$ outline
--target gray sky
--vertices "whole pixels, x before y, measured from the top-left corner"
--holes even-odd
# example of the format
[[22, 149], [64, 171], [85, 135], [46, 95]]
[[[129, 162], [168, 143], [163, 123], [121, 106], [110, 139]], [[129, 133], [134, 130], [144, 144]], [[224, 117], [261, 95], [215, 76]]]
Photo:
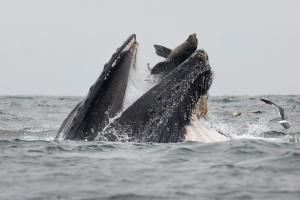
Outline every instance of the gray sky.
[[172, 48], [185, 40], [190, 33], [196, 32], [198, 37], [198, 46], [205, 49], [208, 53], [211, 64], [215, 72], [215, 80], [210, 93], [214, 95], [259, 94], [300, 94], [300, 80], [299, 75], [300, 69], [300, 0], [284, 0], [280, 1], [270, 0], [212, 0], [204, 1], [194, 0], [102, 0], [94, 1], [84, 0], [80, 1], [72, 0], [19, 0], [0, 0], [0, 95], [7, 95], [22, 94], [29, 95], [33, 94], [44, 95], [85, 95], [100, 73], [104, 64], [115, 50], [126, 38], [130, 33], [136, 33], [140, 46], [140, 58], [139, 67], [144, 67], [148, 61], [153, 64], [159, 60], [155, 53], [152, 45], [158, 43]]

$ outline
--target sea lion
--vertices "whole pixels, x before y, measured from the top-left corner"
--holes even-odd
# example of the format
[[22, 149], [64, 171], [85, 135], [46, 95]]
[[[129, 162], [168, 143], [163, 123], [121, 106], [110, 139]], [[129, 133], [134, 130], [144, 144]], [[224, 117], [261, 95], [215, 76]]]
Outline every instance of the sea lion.
[[159, 45], [154, 45], [157, 55], [158, 55], [167, 59], [166, 60], [158, 63], [151, 69], [151, 74], [161, 74], [165, 75], [172, 71], [174, 69], [194, 53], [197, 48], [198, 42], [196, 35], [196, 33], [194, 33], [190, 35], [189, 36], [186, 41], [185, 41], [174, 49], [172, 50], [166, 47]]

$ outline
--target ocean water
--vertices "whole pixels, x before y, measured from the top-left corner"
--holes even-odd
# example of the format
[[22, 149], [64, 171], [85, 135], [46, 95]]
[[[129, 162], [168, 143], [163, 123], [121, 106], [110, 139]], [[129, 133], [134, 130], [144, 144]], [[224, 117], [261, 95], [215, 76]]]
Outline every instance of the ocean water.
[[[59, 141], [54, 140], [57, 131], [62, 121], [81, 98], [77, 97], [17, 96], [0, 96], [0, 199], [121, 199], [221, 199], [273, 199], [300, 199], [300, 132], [300, 96], [278, 96], [236, 96], [210, 97], [209, 104], [209, 115], [208, 119], [210, 126], [231, 139], [225, 142], [210, 143], [188, 142], [173, 144], [139, 143], [127, 143]], [[284, 107], [292, 127], [286, 131], [278, 122], [278, 114], [275, 108], [260, 101], [261, 97], [271, 100]], [[232, 112], [241, 112], [241, 116], [233, 117]]]

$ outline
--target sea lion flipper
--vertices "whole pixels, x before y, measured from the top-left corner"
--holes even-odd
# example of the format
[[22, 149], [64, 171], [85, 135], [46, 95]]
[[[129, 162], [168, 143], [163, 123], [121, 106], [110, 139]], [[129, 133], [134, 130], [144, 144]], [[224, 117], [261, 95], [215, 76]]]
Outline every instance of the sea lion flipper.
[[157, 55], [162, 57], [166, 58], [168, 57], [172, 50], [166, 47], [159, 45], [154, 45], [155, 51]]
[[151, 70], [151, 73], [152, 75], [157, 74], [166, 73], [168, 70], [170, 64], [168, 62], [164, 61], [165, 62], [160, 62], [155, 65]]

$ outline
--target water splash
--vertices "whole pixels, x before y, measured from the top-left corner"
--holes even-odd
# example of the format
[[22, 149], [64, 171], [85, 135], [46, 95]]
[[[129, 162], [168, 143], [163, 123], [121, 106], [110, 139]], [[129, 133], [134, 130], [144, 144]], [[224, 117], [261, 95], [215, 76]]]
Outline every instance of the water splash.
[[186, 136], [185, 140], [188, 141], [194, 141], [206, 143], [221, 142], [227, 141], [230, 139], [229, 138], [221, 134], [214, 128], [213, 128], [209, 122], [203, 119], [197, 119], [192, 121], [190, 125], [186, 127]]

